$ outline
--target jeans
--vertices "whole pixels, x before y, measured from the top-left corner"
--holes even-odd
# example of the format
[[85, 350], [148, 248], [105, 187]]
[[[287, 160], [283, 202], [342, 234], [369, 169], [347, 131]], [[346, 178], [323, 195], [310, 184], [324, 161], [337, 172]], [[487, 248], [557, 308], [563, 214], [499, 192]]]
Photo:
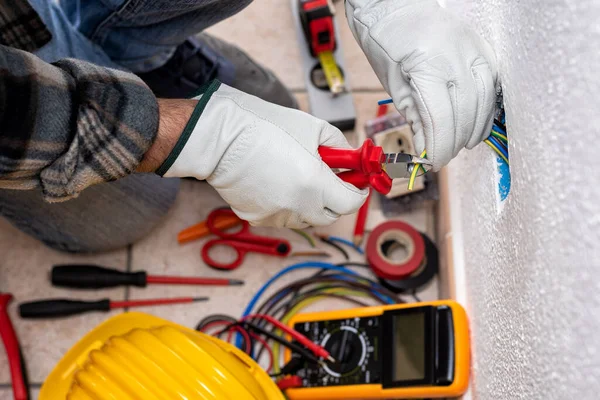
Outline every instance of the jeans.
[[[145, 72], [163, 65], [186, 38], [236, 13], [249, 4], [252, 0], [59, 0], [29, 0], [53, 35], [52, 41], [34, 53], [48, 63], [68, 57], [86, 60], [99, 65], [139, 72]], [[42, 200], [41, 191], [0, 190], [0, 214], [18, 228], [55, 249], [72, 252], [95, 252], [112, 250], [132, 243], [149, 233], [161, 220], [175, 201], [179, 187], [179, 179], [165, 179], [153, 174], [135, 174], [118, 181], [96, 185], [85, 190], [78, 198], [62, 203], [47, 203]]]

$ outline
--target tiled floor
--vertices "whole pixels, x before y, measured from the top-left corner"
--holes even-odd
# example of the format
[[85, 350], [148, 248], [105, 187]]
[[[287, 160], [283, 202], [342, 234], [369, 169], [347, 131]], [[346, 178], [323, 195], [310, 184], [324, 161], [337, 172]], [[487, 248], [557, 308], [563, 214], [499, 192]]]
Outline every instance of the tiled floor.
[[[136, 299], [164, 296], [201, 295], [211, 296], [209, 302], [199, 304], [147, 308], [143, 310], [188, 326], [192, 327], [205, 315], [215, 313], [238, 315], [258, 286], [282, 267], [297, 260], [277, 259], [252, 255], [241, 268], [228, 274], [218, 272], [207, 267], [202, 263], [199, 252], [203, 242], [196, 242], [181, 246], [176, 243], [176, 235], [179, 230], [204, 219], [210, 210], [225, 204], [210, 186], [202, 182], [185, 181], [175, 206], [163, 223], [148, 236], [130, 248], [94, 256], [76, 256], [59, 253], [46, 248], [0, 219], [0, 289], [14, 293], [16, 300], [10, 310], [28, 365], [29, 375], [37, 398], [36, 390], [59, 359], [83, 334], [109, 316], [101, 313], [88, 314], [60, 321], [24, 321], [17, 317], [16, 302], [47, 297], [70, 297], [88, 299], [109, 297], [115, 300], [127, 298]], [[307, 102], [301, 75], [298, 49], [288, 0], [257, 0], [239, 15], [211, 29], [213, 33], [242, 47], [261, 62], [270, 66], [296, 93], [304, 109]], [[115, 289], [98, 292], [65, 290], [50, 287], [48, 276], [49, 268], [55, 263], [87, 262], [110, 266], [124, 270], [146, 270], [152, 273], [188, 275], [221, 276], [225, 275], [246, 280], [246, 284], [238, 289], [197, 287], [153, 286], [143, 289]], [[352, 78], [355, 104], [358, 112], [357, 133], [349, 133], [350, 142], [358, 143], [363, 123], [375, 114], [377, 100], [386, 96], [343, 20], [343, 10], [339, 4], [338, 17], [342, 23], [342, 39], [348, 72]], [[433, 213], [422, 210], [399, 217], [433, 237]], [[11, 399], [9, 372], [4, 352], [0, 350], [0, 400]], [[333, 226], [318, 230], [350, 238], [355, 216], [344, 218]], [[282, 235], [288, 238], [295, 248], [306, 248], [306, 241], [288, 230], [260, 229], [265, 235]], [[373, 227], [383, 220], [377, 201], [373, 201], [368, 227]], [[437, 288], [435, 284], [420, 296], [424, 299], [437, 298]], [[331, 261], [342, 261], [337, 254]]]
[[[268, 66], [293, 90], [304, 90], [302, 75], [299, 49], [290, 5], [292, 0], [255, 0], [252, 4], [239, 14], [213, 27], [208, 31], [224, 39], [240, 45], [246, 50], [258, 61]], [[382, 87], [361, 50], [357, 44], [345, 20], [344, 1], [337, 1], [336, 6], [336, 16], [341, 34], [340, 40], [344, 51], [346, 68], [351, 80], [353, 89], [361, 91], [381, 91]]]

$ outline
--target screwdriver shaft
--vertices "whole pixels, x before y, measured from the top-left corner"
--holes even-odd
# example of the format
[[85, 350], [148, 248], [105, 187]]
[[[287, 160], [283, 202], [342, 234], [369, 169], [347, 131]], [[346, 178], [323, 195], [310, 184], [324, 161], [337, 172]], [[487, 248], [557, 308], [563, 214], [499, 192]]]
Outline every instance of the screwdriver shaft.
[[208, 297], [181, 297], [177, 298], [152, 299], [140, 300], [116, 301], [110, 301], [110, 309], [130, 307], [138, 307], [160, 305], [176, 304], [189, 303], [200, 301], [207, 301]]
[[88, 301], [69, 299], [51, 299], [41, 300], [23, 303], [19, 306], [19, 310], [21, 318], [50, 318], [65, 317], [90, 312], [108, 312], [112, 309], [118, 308], [176, 304], [189, 303], [208, 300], [208, 297], [180, 297], [178, 298], [165, 298], [123, 301], [112, 301], [108, 299], [102, 299], [94, 301]]
[[194, 285], [215, 285], [222, 286], [243, 285], [245, 281], [233, 279], [213, 278], [191, 277], [162, 276], [148, 275], [146, 280], [148, 284], [159, 284]]

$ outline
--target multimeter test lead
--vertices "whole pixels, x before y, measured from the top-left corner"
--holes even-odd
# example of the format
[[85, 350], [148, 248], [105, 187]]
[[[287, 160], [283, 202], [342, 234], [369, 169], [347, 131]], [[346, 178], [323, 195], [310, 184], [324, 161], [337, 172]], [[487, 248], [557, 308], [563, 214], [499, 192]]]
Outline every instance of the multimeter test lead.
[[305, 347], [318, 357], [325, 359], [335, 364], [336, 361], [325, 348], [313, 342], [306, 337], [295, 330], [285, 325], [271, 316], [262, 314], [251, 314], [242, 318], [242, 322], [251, 319], [261, 319], [266, 321], [280, 330], [291, 336], [295, 340]]

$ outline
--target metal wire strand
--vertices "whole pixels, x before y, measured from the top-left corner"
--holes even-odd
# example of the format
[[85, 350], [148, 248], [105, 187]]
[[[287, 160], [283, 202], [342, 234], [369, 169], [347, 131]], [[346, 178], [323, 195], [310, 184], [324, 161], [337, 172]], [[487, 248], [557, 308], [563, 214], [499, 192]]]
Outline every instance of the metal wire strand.
[[[396, 295], [384, 288], [378, 283], [367, 278], [348, 276], [349, 278], [362, 280], [370, 285], [362, 284], [358, 287], [347, 280], [324, 275], [328, 270], [320, 270], [309, 278], [307, 278], [293, 282], [274, 293], [259, 306], [257, 312], [264, 314], [268, 314], [276, 317], [283, 312], [285, 314], [301, 300], [325, 294], [321, 291], [334, 288], [356, 290], [361, 291], [381, 303], [381, 299], [372, 293], [377, 292], [381, 293], [379, 289], [383, 290], [385, 295], [391, 294], [393, 299], [397, 302], [403, 302]], [[364, 268], [368, 268], [369, 264], [354, 262], [346, 262], [338, 264], [340, 266], [352, 266]], [[269, 329], [262, 321], [252, 321], [260, 326]], [[346, 295], [343, 299], [356, 303], [354, 299]], [[319, 288], [310, 288], [310, 285], [320, 284]], [[261, 348], [258, 354], [262, 354], [263, 349]]]
[[346, 250], [336, 243], [335, 243], [327, 238], [319, 236], [319, 240], [335, 248], [344, 256], [346, 260], [349, 260], [350, 259], [349, 255]]
[[236, 319], [230, 316], [222, 314], [213, 314], [215, 315], [210, 315], [201, 320], [198, 324], [197, 324], [195, 329], [198, 331], [202, 331], [204, 327], [208, 325], [210, 323], [218, 321], [226, 321], [232, 323], [236, 323], [237, 321]]
[[313, 237], [309, 234], [299, 229], [291, 229], [291, 231], [301, 236], [305, 239], [306, 239], [312, 248], [316, 248], [316, 244]]

